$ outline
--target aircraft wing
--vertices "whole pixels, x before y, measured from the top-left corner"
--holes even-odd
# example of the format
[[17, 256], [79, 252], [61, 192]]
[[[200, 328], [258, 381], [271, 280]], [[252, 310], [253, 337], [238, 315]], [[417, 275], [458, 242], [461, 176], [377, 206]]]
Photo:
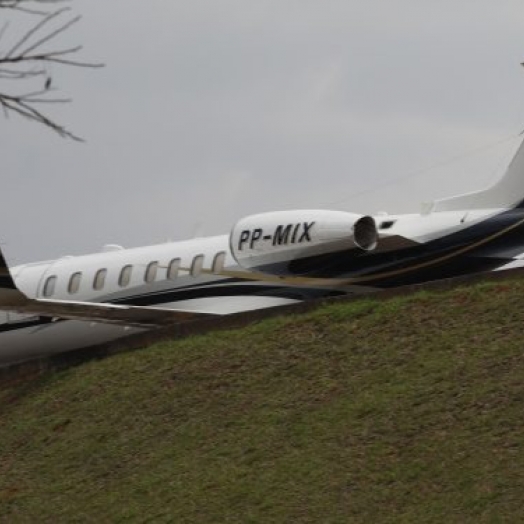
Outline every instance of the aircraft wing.
[[213, 315], [206, 313], [199, 313], [159, 308], [119, 305], [100, 303], [54, 300], [41, 300], [25, 298], [13, 302], [4, 300], [4, 292], [0, 289], [0, 310], [12, 311], [23, 314], [43, 316], [64, 319], [107, 323], [138, 327], [153, 327], [174, 324], [194, 320]]

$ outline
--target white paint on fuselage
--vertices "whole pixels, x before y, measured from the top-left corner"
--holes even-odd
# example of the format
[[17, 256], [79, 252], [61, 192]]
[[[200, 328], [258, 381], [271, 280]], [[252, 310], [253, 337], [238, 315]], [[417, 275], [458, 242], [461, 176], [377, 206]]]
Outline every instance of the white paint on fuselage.
[[[15, 282], [22, 292], [32, 298], [41, 298], [43, 283], [49, 276], [58, 275], [53, 299], [66, 300], [102, 301], [114, 296], [118, 298], [135, 295], [138, 290], [147, 285], [149, 292], [170, 288], [175, 288], [188, 282], [195, 283], [220, 279], [222, 277], [210, 275], [196, 277], [190, 276], [188, 271], [196, 255], [204, 255], [204, 268], [209, 270], [216, 254], [222, 252], [226, 253], [225, 266], [235, 265], [229, 252], [227, 235], [142, 247], [71, 257], [67, 257], [50, 262], [15, 267], [13, 271]], [[169, 263], [176, 258], [181, 258], [181, 268], [176, 279], [168, 281], [166, 276]], [[82, 272], [82, 279], [78, 293], [72, 295], [68, 291], [69, 280], [72, 274]], [[121, 270], [125, 265], [133, 265], [130, 283], [124, 287], [119, 286], [118, 281]], [[152, 262], [158, 262], [159, 266], [155, 281], [147, 284], [144, 279], [147, 266]], [[105, 284], [101, 290], [95, 290], [93, 286], [95, 275], [101, 269], [107, 269]]]

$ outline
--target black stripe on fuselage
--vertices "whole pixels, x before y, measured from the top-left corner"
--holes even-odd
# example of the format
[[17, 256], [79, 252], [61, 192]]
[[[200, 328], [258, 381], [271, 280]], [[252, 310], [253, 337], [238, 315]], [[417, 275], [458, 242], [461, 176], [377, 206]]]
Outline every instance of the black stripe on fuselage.
[[141, 306], [149, 306], [198, 299], [217, 297], [250, 296], [259, 296], [305, 300], [325, 296], [338, 296], [346, 294], [342, 291], [332, 289], [286, 286], [270, 285], [263, 283], [252, 284], [241, 280], [234, 284], [219, 284], [187, 288], [176, 288], [122, 298], [110, 302], [118, 304]]
[[361, 284], [376, 287], [389, 287], [426, 281], [493, 269], [507, 262], [511, 257], [524, 251], [524, 209], [517, 207], [494, 216], [457, 232], [423, 244], [385, 253], [379, 253], [350, 250], [267, 265], [255, 269], [271, 274], [305, 276], [313, 278], [348, 278], [348, 284]]
[[[166, 291], [150, 293], [108, 301], [106, 303], [140, 306], [145, 307], [179, 302], [185, 300], [212, 297], [255, 296], [261, 296], [302, 300], [324, 297], [344, 295], [344, 292], [331, 289], [313, 288], [292, 288], [283, 286], [246, 284], [244, 280], [235, 285], [216, 285], [212, 287], [208, 285], [202, 285], [199, 289], [198, 285], [191, 286], [181, 289], [174, 288]], [[62, 322], [67, 319], [55, 319], [51, 317], [41, 316], [13, 322], [0, 324], [0, 333], [40, 327], [52, 323]]]

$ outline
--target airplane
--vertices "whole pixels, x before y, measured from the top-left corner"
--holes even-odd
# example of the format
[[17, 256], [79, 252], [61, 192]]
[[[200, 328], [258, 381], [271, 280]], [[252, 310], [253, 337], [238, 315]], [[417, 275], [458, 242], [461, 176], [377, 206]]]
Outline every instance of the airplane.
[[324, 210], [291, 210], [261, 213], [243, 218], [234, 225], [229, 234], [129, 249], [114, 245], [107, 246], [99, 253], [9, 267], [0, 249], [0, 367], [48, 355], [92, 346], [145, 330], [211, 316], [276, 306], [314, 298], [364, 292], [484, 271], [504, 269], [524, 264], [524, 168], [524, 146], [522, 142], [501, 179], [487, 189], [442, 199], [426, 204], [420, 213], [364, 215], [344, 211]]

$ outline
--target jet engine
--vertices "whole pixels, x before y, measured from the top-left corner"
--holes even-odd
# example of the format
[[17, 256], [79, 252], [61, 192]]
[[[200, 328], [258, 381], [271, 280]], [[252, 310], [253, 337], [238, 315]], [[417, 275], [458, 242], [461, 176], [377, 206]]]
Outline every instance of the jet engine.
[[272, 212], [248, 216], [237, 222], [231, 231], [230, 238], [231, 251], [237, 263], [245, 269], [251, 269], [274, 274], [297, 274], [305, 271], [294, 271], [292, 267], [304, 267], [304, 264], [291, 264], [298, 260], [313, 259], [343, 252], [345, 257], [358, 256], [375, 249], [379, 238], [373, 217], [339, 211], [317, 210], [291, 210], [293, 211]]

